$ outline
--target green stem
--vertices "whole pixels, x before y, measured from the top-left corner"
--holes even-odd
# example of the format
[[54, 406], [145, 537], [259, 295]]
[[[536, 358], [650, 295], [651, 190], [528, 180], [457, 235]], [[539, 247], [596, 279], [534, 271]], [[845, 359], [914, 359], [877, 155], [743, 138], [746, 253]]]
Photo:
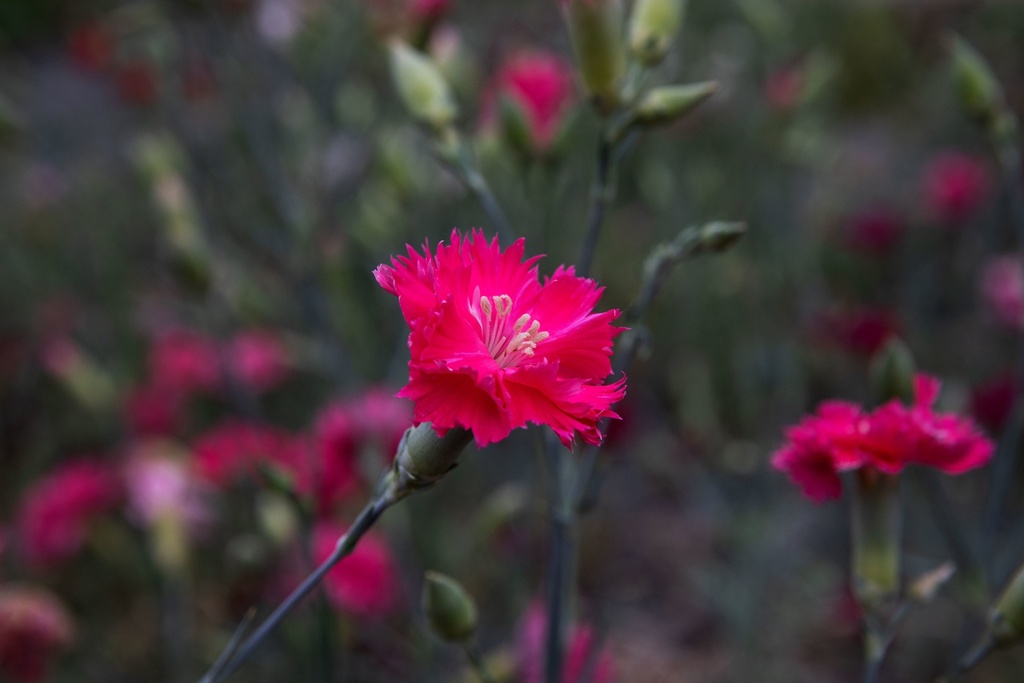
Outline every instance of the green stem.
[[596, 175], [591, 190], [590, 204], [584, 238], [578, 263], [578, 275], [585, 278], [589, 275], [604, 219], [607, 206], [610, 202], [610, 180], [613, 163], [613, 144], [609, 139], [607, 132], [603, 126], [598, 143]]
[[299, 602], [312, 592], [328, 572], [339, 562], [352, 552], [361, 538], [391, 504], [395, 501], [388, 496], [379, 494], [365, 506], [350, 528], [339, 540], [332, 554], [312, 572], [260, 626], [222, 665], [213, 667], [205, 674], [199, 683], [216, 683], [227, 678], [239, 668], [259, 647], [262, 643]]
[[482, 683], [497, 683], [497, 679], [494, 677], [486, 663], [483, 659], [476, 644], [473, 643], [465, 645], [465, 650], [467, 657]]
[[486, 179], [478, 169], [472, 156], [469, 143], [460, 137], [458, 143], [457, 164], [460, 177], [468, 189], [472, 192], [503, 240], [507, 243], [512, 243], [516, 238], [516, 234], [506, 214], [497, 200]]
[[574, 533], [575, 515], [570, 501], [572, 477], [570, 471], [572, 462], [567, 454], [559, 452], [559, 445], [552, 432], [547, 432], [545, 442], [545, 450], [552, 474], [551, 526], [547, 596], [547, 617], [545, 641], [545, 683], [561, 683], [564, 658], [564, 648], [567, 625], [568, 606], [571, 596], [576, 545]]

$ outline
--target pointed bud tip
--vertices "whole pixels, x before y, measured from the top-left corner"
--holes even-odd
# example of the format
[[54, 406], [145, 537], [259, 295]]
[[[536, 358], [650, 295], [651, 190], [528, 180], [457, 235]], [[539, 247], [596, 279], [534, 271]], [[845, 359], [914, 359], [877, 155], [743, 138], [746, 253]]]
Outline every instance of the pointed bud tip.
[[423, 608], [435, 633], [444, 640], [452, 642], [463, 642], [469, 640], [475, 633], [477, 622], [477, 609], [475, 603], [459, 582], [449, 576], [433, 571], [426, 571], [422, 597]]

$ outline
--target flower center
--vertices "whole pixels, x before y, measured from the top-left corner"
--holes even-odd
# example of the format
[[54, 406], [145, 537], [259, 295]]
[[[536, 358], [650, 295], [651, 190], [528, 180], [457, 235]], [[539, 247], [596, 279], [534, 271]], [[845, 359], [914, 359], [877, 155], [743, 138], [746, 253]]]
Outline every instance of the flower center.
[[526, 314], [521, 315], [512, 326], [511, 334], [505, 332], [512, 307], [512, 299], [507, 294], [491, 297], [481, 296], [479, 307], [484, 319], [480, 320], [482, 331], [483, 341], [490, 354], [503, 369], [516, 365], [524, 359], [534, 355], [537, 344], [547, 338], [550, 334], [540, 331], [540, 323]]

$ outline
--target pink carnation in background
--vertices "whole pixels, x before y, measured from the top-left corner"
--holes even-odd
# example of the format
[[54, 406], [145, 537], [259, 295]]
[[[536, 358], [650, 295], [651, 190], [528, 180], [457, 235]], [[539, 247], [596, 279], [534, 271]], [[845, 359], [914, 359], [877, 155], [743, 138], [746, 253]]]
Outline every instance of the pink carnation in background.
[[818, 502], [839, 496], [841, 492], [840, 472], [867, 467], [889, 474], [898, 474], [907, 464], [922, 464], [934, 467], [948, 474], [959, 474], [987, 463], [993, 452], [993, 444], [970, 419], [953, 414], [933, 412], [932, 407], [938, 397], [939, 383], [935, 378], [920, 374], [915, 377], [915, 401], [910, 407], [897, 400], [889, 401], [870, 413], [853, 404], [839, 401], [828, 401], [820, 405], [818, 411], [786, 431], [787, 441], [772, 457], [773, 466], [789, 475], [808, 497]]
[[971, 414], [977, 421], [991, 431], [996, 432], [1001, 430], [1010, 416], [1017, 393], [1017, 383], [1011, 371], [974, 387], [971, 393]]
[[61, 464], [23, 492], [17, 511], [17, 525], [18, 543], [26, 561], [30, 566], [41, 568], [53, 566], [69, 559], [79, 552], [85, 542], [89, 524], [95, 517], [117, 506], [122, 496], [122, 489], [116, 473], [106, 465], [94, 460], [84, 459]]
[[561, 266], [540, 284], [535, 258], [524, 260], [525, 242], [521, 238], [502, 252], [496, 238], [488, 243], [480, 230], [465, 238], [453, 230], [449, 244], [439, 244], [434, 254], [427, 243], [422, 254], [409, 246], [405, 257], [396, 257], [373, 272], [381, 287], [396, 296], [409, 328], [410, 381], [398, 394], [413, 401], [415, 423], [430, 422], [439, 433], [458, 426], [471, 430], [479, 447], [504, 439], [510, 432], [531, 422], [550, 426], [568, 448], [578, 433], [587, 443], [598, 444], [602, 438], [596, 423], [604, 417], [617, 417], [610, 407], [624, 396], [624, 379], [606, 385], [602, 383], [611, 372], [612, 339], [623, 329], [610, 325], [620, 311], [592, 312], [603, 290], [594, 281], [576, 276], [573, 268]]
[[373, 387], [356, 396], [330, 403], [321, 411], [316, 420], [314, 431], [317, 444], [327, 457], [338, 459], [351, 459], [367, 448], [375, 448], [389, 461], [396, 451], [403, 434], [412, 424], [412, 409], [408, 402], [395, 397], [393, 391], [378, 387]]
[[257, 393], [262, 393], [273, 389], [280, 385], [291, 374], [291, 360], [287, 350], [277, 335], [268, 330], [249, 330], [237, 334], [226, 346], [224, 357], [230, 371], [243, 386]]
[[932, 158], [925, 169], [923, 179], [923, 191], [925, 203], [931, 215], [940, 220], [951, 223], [962, 223], [985, 202], [990, 194], [992, 182], [991, 175], [987, 164], [975, 157], [958, 151], [946, 151]]
[[129, 390], [125, 397], [122, 408], [125, 422], [134, 433], [144, 435], [169, 435], [176, 431], [182, 417], [183, 404], [182, 397], [176, 392], [167, 390], [155, 385], [142, 385]]
[[[594, 652], [599, 645], [598, 640], [592, 629], [586, 625], [576, 625], [571, 630], [567, 639], [561, 683], [611, 683], [615, 677], [614, 663], [607, 651]], [[539, 602], [533, 602], [527, 610], [519, 629], [518, 648], [519, 667], [522, 683], [544, 683], [545, 645], [547, 630], [547, 619], [543, 605]], [[590, 676], [583, 678], [594, 658]]]
[[409, 0], [408, 8], [410, 13], [415, 21], [419, 22], [428, 21], [435, 21], [446, 14], [451, 10], [452, 0]]
[[[397, 565], [390, 549], [382, 537], [371, 531], [364, 535], [353, 552], [332, 569], [325, 577], [324, 584], [328, 598], [337, 609], [364, 617], [384, 617], [392, 613], [399, 604], [401, 589]], [[339, 538], [345, 533], [346, 527], [327, 521], [318, 524], [314, 530], [314, 541], [315, 557], [318, 564], [327, 559], [333, 551]]]
[[517, 54], [503, 64], [496, 78], [498, 96], [508, 98], [523, 114], [536, 152], [542, 153], [550, 147], [564, 122], [573, 100], [573, 69], [569, 63], [556, 54], [539, 51], [530, 51]]
[[56, 596], [41, 588], [9, 584], [0, 586], [0, 671], [16, 683], [34, 683], [46, 679], [53, 659], [72, 644], [76, 636], [75, 626], [69, 613]]
[[152, 384], [156, 387], [186, 395], [194, 393], [213, 393], [219, 390], [222, 381], [218, 349], [215, 340], [198, 333], [186, 330], [176, 330], [165, 334], [155, 341], [150, 350], [149, 369]]
[[851, 309], [832, 311], [821, 315], [818, 320], [818, 327], [825, 336], [848, 352], [865, 357], [873, 356], [890, 338], [899, 334], [900, 326], [897, 314], [887, 309], [870, 307], [861, 307]]
[[1024, 270], [1019, 255], [1005, 255], [993, 258], [986, 263], [980, 277], [979, 288], [986, 303], [999, 322], [1011, 328], [1018, 329], [1024, 326]]
[[122, 467], [130, 514], [141, 526], [150, 527], [167, 515], [180, 520], [193, 538], [202, 536], [210, 525], [213, 515], [210, 505], [208, 485], [197, 479], [185, 460], [168, 452], [168, 445], [157, 442], [142, 443], [137, 446]]
[[884, 207], [873, 207], [855, 214], [847, 221], [844, 232], [844, 241], [850, 249], [874, 255], [884, 254], [893, 248], [903, 234], [905, 227], [902, 219], [894, 210]]

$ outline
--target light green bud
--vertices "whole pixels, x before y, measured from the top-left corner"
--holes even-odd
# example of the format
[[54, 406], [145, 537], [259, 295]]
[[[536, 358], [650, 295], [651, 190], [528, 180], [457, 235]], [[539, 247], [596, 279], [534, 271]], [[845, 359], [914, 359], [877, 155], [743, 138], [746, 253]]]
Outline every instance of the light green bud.
[[914, 393], [914, 375], [916, 368], [914, 359], [907, 345], [901, 339], [893, 338], [888, 341], [883, 348], [877, 352], [872, 360], [870, 372], [876, 400], [880, 403], [894, 399], [898, 399], [908, 404], [913, 403]]
[[428, 57], [398, 40], [393, 40], [389, 45], [390, 59], [392, 77], [401, 99], [412, 116], [421, 122], [426, 123], [439, 130], [449, 126], [457, 116], [458, 111], [449, 86], [440, 71]]
[[451, 577], [432, 571], [427, 571], [422, 596], [423, 608], [435, 633], [444, 640], [452, 642], [464, 642], [473, 637], [477, 624], [477, 609], [473, 600], [461, 585]]
[[997, 645], [1004, 646], [1009, 645], [1024, 639], [1024, 566], [1022, 566], [1012, 579], [998, 600], [991, 614], [992, 633]]
[[644, 126], [664, 125], [680, 119], [692, 111], [719, 89], [716, 81], [709, 81], [692, 84], [665, 86], [652, 89], [643, 96], [633, 112], [632, 123]]
[[604, 114], [610, 113], [620, 102], [619, 88], [625, 71], [625, 51], [622, 39], [622, 14], [620, 0], [562, 0], [562, 5], [583, 83], [598, 111]]
[[629, 47], [634, 57], [647, 67], [656, 65], [663, 60], [675, 35], [678, 31], [685, 15], [685, 0], [635, 0], [630, 24]]
[[952, 72], [957, 96], [962, 107], [968, 115], [987, 124], [998, 120], [1003, 98], [1002, 89], [985, 60], [969, 43], [955, 34], [952, 39]]

